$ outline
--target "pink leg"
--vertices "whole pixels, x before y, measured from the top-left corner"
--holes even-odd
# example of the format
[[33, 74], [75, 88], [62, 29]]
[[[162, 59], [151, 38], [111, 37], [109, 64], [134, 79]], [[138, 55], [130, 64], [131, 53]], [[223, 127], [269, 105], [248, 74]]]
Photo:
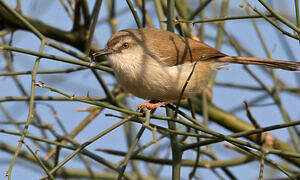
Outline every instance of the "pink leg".
[[169, 101], [165, 101], [167, 102], [162, 102], [154, 103], [146, 102], [142, 103], [138, 106], [138, 110], [145, 107], [150, 110], [155, 109], [162, 106], [166, 104], [168, 104], [171, 102]]

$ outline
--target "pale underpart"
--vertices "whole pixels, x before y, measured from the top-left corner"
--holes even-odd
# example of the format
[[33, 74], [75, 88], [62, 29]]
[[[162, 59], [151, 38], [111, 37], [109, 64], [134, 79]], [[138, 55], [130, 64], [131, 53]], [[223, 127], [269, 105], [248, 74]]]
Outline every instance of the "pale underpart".
[[[177, 100], [179, 97], [184, 85], [192, 71], [193, 66], [195, 62], [184, 63], [184, 64], [173, 66], [168, 66], [155, 60], [149, 55], [141, 53], [135, 53], [128, 49], [128, 51], [120, 53], [110, 54], [108, 57], [113, 68], [117, 80], [125, 90], [140, 98], [152, 100], [167, 101]], [[205, 87], [212, 71], [217, 69], [218, 63], [214, 63], [206, 61], [198, 61], [190, 80], [183, 94], [183, 98], [193, 96], [202, 92]], [[135, 52], [140, 50], [135, 49]]]

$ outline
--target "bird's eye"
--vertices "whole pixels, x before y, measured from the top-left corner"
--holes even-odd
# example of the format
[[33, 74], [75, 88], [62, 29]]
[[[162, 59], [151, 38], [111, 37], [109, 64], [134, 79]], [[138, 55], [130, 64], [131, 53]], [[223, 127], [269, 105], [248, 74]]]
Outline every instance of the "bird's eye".
[[129, 44], [126, 42], [122, 44], [122, 48], [125, 49], [129, 48]]

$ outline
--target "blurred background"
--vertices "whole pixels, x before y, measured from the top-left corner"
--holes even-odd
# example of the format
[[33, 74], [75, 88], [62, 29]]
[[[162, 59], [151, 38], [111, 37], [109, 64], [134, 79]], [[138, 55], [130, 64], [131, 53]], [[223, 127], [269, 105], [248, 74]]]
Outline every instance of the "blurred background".
[[[259, 1], [247, 1], [252, 7], [247, 6], [244, 1], [231, 0], [192, 0], [176, 1], [174, 9], [177, 22], [175, 32], [198, 37], [204, 42], [226, 54], [234, 56], [249, 56], [296, 61], [300, 61], [300, 38], [295, 31], [273, 15]], [[2, 3], [7, 5], [27, 18], [44, 34], [46, 38], [72, 52], [67, 53], [47, 45], [41, 53], [48, 54], [84, 62], [78, 57], [87, 57], [89, 49], [96, 50], [104, 47], [107, 41], [114, 32], [127, 28], [137, 28], [137, 24], [126, 0], [102, 0], [91, 48], [84, 41], [92, 25], [86, 29], [86, 23], [92, 23], [95, 4], [101, 1], [42, 0], [10, 1], [1, 1], [0, 16], [0, 44], [38, 52], [42, 41], [22, 24], [16, 24], [15, 16], [11, 19], [4, 15], [7, 10]], [[211, 89], [212, 95], [206, 101], [246, 123], [244, 131], [253, 128], [246, 111], [244, 102], [245, 98], [250, 106], [251, 113], [260, 126], [265, 127], [300, 120], [300, 74], [281, 70], [270, 71], [256, 66], [229, 65], [230, 70], [221, 70], [217, 72], [215, 82]], [[4, 51], [0, 49], [0, 173], [0, 179], [7, 179], [6, 175], [21, 137], [8, 132], [22, 132], [29, 112], [29, 98], [31, 90], [31, 74], [22, 71], [32, 71], [36, 58], [27, 52], [19, 53], [13, 51]], [[34, 116], [34, 123], [29, 125], [28, 131], [30, 135], [53, 141], [59, 141], [54, 132], [62, 136], [69, 134], [81, 123], [88, 119], [92, 119], [71, 139], [81, 144], [117, 123], [124, 114], [119, 111], [110, 109], [85, 109], [93, 105], [76, 101], [70, 101], [61, 95], [46, 88], [35, 87]], [[100, 100], [108, 96], [91, 70], [85, 66], [42, 58], [37, 70], [46, 73], [37, 75], [36, 82], [40, 81], [53, 88], [72, 96]], [[86, 149], [116, 165], [124, 156], [113, 155], [112, 150], [127, 152], [138, 131], [142, 127], [140, 123], [126, 123], [90, 144]], [[115, 179], [118, 175], [115, 171], [90, 157], [78, 154], [63, 166], [67, 174], [60, 171], [55, 174], [57, 179]], [[197, 168], [193, 179], [257, 179], [260, 173], [261, 160], [253, 159], [249, 161], [212, 168], [208, 165]], [[167, 0], [132, 0], [133, 5], [141, 22], [147, 27], [166, 28], [168, 8]], [[172, 165], [151, 163], [141, 159], [137, 161], [130, 161], [125, 172], [135, 177], [139, 173], [143, 175], [143, 179], [172, 179]], [[199, 161], [223, 161], [252, 156], [222, 141], [208, 146], [202, 146]], [[11, 179], [40, 179], [46, 174], [39, 164], [19, 154], [11, 174]], [[116, 99], [135, 112], [138, 104], [145, 101], [121, 92], [113, 75], [98, 69], [98, 74]], [[296, 10], [300, 3], [296, 1], [263, 1], [287, 20], [300, 29], [299, 15]], [[172, 159], [172, 151], [169, 138], [163, 138], [139, 153], [151, 158]], [[295, 125], [291, 128], [282, 128], [269, 132], [273, 136], [293, 148], [290, 152], [300, 155], [296, 150], [299, 146], [299, 131]], [[235, 126], [235, 121], [226, 120], [227, 126], [209, 117], [206, 122], [199, 112], [195, 117], [213, 131], [228, 135], [239, 131]], [[57, 147], [46, 142], [25, 138], [25, 143], [43, 159], [48, 155], [50, 150]], [[288, 178], [279, 169], [266, 162], [263, 173], [265, 179]], [[297, 172], [300, 162], [291, 162], [272, 154], [267, 157], [288, 169], [290, 174]], [[49, 160], [49, 172], [56, 162], [61, 162], [74, 151], [61, 147], [59, 154], [53, 155]], [[147, 128], [138, 142], [137, 149], [153, 140], [153, 132]], [[181, 167], [180, 179], [188, 179], [194, 165]], [[197, 156], [196, 149], [183, 152], [183, 159], [196, 161]], [[268, 16], [270, 20], [283, 29], [281, 31], [257, 13], [252, 8]], [[151, 119], [151, 123], [168, 129], [168, 122]], [[165, 116], [165, 108], [158, 108], [154, 115]], [[183, 143], [197, 143], [196, 137], [188, 137]], [[28, 156], [33, 157], [24, 144], [22, 149]], [[100, 67], [108, 67], [107, 61], [103, 60]], [[182, 131], [188, 131], [183, 125], [176, 125]], [[106, 152], [95, 151], [97, 148], [111, 150]], [[190, 116], [190, 109], [180, 108]], [[257, 143], [244, 138], [240, 139], [246, 142]], [[293, 37], [283, 34], [282, 31], [290, 33]], [[163, 135], [157, 131], [157, 138]], [[16, 76], [12, 72], [21, 72]], [[75, 144], [67, 143], [72, 148]], [[79, 36], [73, 37], [74, 32]], [[215, 112], [209, 111], [210, 116]], [[143, 14], [143, 5], [146, 10]], [[220, 114], [220, 119], [225, 118]]]

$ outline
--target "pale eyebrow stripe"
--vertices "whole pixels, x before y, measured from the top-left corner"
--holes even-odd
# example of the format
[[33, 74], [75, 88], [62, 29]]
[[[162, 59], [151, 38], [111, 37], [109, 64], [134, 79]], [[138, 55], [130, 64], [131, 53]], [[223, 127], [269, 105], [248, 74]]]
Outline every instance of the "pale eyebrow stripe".
[[128, 34], [123, 34], [125, 35], [118, 36], [118, 37], [111, 40], [108, 45], [111, 47], [115, 45], [122, 39], [128, 36], [131, 36]]

